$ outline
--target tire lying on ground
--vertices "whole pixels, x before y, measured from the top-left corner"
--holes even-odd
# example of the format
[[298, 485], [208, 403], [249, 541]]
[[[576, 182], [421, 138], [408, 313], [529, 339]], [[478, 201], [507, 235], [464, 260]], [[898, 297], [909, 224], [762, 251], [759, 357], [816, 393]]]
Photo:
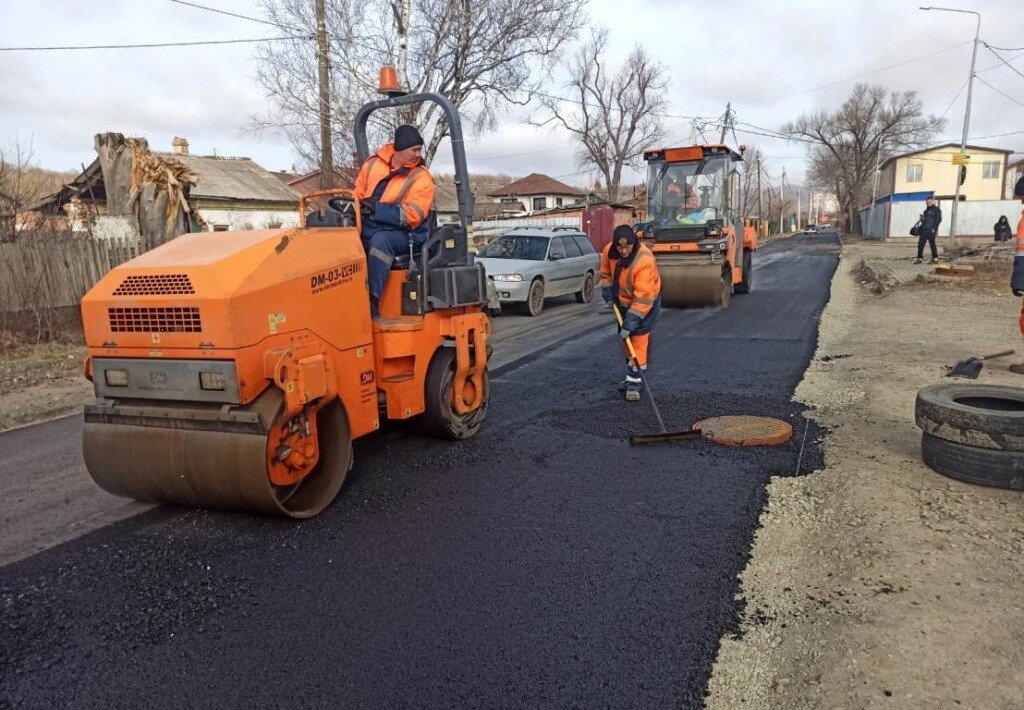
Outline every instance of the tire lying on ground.
[[1005, 386], [950, 383], [926, 387], [918, 392], [915, 407], [915, 421], [925, 433], [949, 442], [993, 450], [1023, 452], [1024, 448], [1024, 389]]
[[955, 479], [979, 485], [1016, 490], [1024, 490], [1024, 451], [1006, 451], [974, 447], [950, 441], [925, 433], [922, 436], [922, 456], [924, 463], [937, 472]]

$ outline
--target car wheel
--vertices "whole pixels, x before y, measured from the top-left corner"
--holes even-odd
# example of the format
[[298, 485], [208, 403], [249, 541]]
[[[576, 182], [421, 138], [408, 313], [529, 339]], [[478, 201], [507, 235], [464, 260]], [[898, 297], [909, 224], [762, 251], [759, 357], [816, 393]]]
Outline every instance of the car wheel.
[[1024, 490], [1024, 452], [995, 450], [976, 447], [945, 440], [927, 433], [922, 434], [922, 458], [925, 464], [935, 471], [947, 477], [978, 485], [1014, 490]]
[[1024, 390], [1014, 387], [991, 385], [951, 383], [926, 387], [918, 392], [915, 405], [915, 422], [925, 433], [952, 442], [986, 449], [1024, 451]]
[[540, 315], [544, 306], [544, 285], [542, 280], [538, 278], [533, 281], [530, 288], [527, 300], [521, 305], [522, 311], [525, 315], [533, 317]]
[[581, 290], [575, 293], [576, 302], [583, 304], [589, 303], [592, 300], [594, 291], [594, 275], [591, 271], [586, 273]]

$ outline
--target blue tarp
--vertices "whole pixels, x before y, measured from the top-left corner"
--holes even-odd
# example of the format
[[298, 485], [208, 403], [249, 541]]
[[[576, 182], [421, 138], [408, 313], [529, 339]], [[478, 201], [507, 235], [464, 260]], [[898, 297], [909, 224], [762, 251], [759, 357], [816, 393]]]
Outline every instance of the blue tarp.
[[919, 202], [934, 196], [934, 191], [922, 191], [918, 192], [898, 193], [878, 198], [875, 202], [876, 206], [882, 204], [889, 202]]

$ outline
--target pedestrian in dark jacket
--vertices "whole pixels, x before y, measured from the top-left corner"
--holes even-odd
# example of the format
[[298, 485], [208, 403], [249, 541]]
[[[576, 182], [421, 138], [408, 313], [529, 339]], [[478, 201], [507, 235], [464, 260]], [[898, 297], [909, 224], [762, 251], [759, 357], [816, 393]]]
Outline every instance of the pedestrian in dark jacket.
[[917, 252], [915, 263], [922, 263], [924, 246], [928, 243], [931, 253], [931, 263], [938, 263], [938, 254], [936, 242], [936, 236], [942, 220], [942, 213], [934, 198], [927, 198], [926, 203], [926, 209], [920, 218], [919, 237]]
[[1003, 214], [994, 225], [995, 242], [1004, 242], [1010, 240], [1013, 236], [1013, 231], [1007, 217]]

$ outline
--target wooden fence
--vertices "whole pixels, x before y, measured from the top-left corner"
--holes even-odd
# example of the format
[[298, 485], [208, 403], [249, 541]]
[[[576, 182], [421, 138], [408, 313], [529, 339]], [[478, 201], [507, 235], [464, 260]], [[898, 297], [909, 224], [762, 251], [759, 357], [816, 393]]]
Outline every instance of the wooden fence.
[[0, 313], [14, 313], [76, 306], [83, 295], [111, 269], [139, 255], [141, 251], [139, 239], [113, 239], [107, 240], [76, 239], [53, 241], [25, 242], [13, 244], [0, 244]]

